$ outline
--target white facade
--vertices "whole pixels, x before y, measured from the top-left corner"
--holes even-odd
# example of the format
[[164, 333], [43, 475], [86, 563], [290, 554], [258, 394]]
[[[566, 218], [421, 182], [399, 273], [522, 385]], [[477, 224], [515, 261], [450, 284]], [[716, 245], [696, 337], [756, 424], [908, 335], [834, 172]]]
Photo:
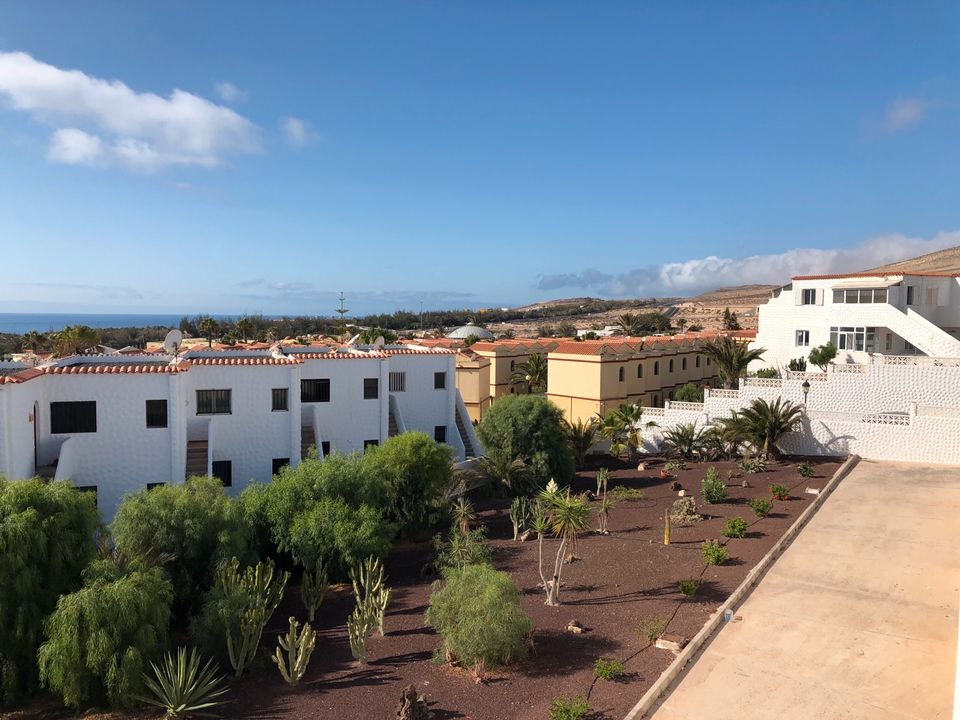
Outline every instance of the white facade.
[[[229, 492], [236, 494], [252, 481], [269, 481], [278, 465], [299, 463], [307, 442], [321, 451], [361, 452], [368, 443], [380, 444], [397, 431], [419, 430], [452, 446], [457, 461], [480, 448], [455, 385], [455, 356], [453, 351], [402, 346], [339, 349], [317, 346], [286, 346], [269, 350], [191, 350], [178, 359], [160, 355], [71, 357], [40, 368], [5, 368], [0, 375], [0, 474], [13, 480], [40, 475], [70, 480], [79, 487], [96, 488], [100, 512], [109, 521], [124, 495], [155, 483], [179, 483], [191, 472], [211, 473], [229, 479]], [[390, 372], [403, 373], [404, 388], [390, 393]], [[303, 380], [315, 382], [302, 402]]]
[[960, 357], [960, 277], [949, 275], [874, 275], [856, 275], [795, 277], [792, 283], [773, 292], [771, 300], [759, 308], [759, 325], [757, 337], [752, 346], [766, 348], [763, 359], [751, 365], [751, 370], [769, 366], [784, 371], [792, 359], [807, 358], [813, 348], [833, 341], [838, 350], [837, 362], [867, 362], [871, 353], [896, 356], [914, 354], [936, 357]]

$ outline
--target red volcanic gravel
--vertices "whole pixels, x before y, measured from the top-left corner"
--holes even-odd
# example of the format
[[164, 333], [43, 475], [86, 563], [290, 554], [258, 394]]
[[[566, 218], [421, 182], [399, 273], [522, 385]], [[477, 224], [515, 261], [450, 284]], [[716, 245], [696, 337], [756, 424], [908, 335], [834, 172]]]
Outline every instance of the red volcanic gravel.
[[[667, 632], [691, 638], [812, 500], [805, 487], [822, 488], [840, 464], [838, 460], [813, 460], [815, 477], [799, 478], [795, 462], [771, 463], [768, 472], [728, 479], [728, 501], [710, 506], [700, 499], [699, 484], [711, 464], [724, 479], [729, 469], [740, 475], [734, 462], [692, 463], [673, 478], [659, 478], [660, 463], [642, 473], [607, 458], [598, 462], [611, 468], [609, 489], [621, 486], [643, 490], [644, 499], [620, 502], [611, 512], [607, 537], [586, 531], [577, 543], [578, 560], [563, 567], [560, 607], [546, 607], [537, 569], [537, 541], [513, 542], [507, 500], [474, 500], [479, 520], [488, 528], [496, 568], [509, 573], [521, 589], [523, 606], [534, 623], [534, 651], [523, 663], [490, 672], [487, 683], [477, 685], [467, 671], [432, 661], [441, 639], [423, 623], [432, 584], [421, 574], [432, 555], [429, 543], [397, 545], [385, 565], [394, 596], [385, 621], [386, 636], [369, 639], [369, 666], [359, 669], [350, 654], [344, 623], [353, 603], [347, 587], [331, 591], [318, 612], [318, 640], [306, 677], [297, 687], [287, 687], [273, 663], [268, 661], [231, 687], [231, 704], [219, 710], [223, 717], [298, 720], [390, 720], [394, 717], [403, 686], [412, 683], [427, 700], [436, 720], [546, 720], [553, 698], [588, 693], [593, 719], [622, 719], [674, 658], [671, 652], [654, 648], [637, 630], [643, 619], [658, 618], [668, 621]], [[675, 479], [694, 497], [705, 519], [692, 527], [672, 527], [672, 545], [663, 545], [663, 515], [678, 497], [669, 487]], [[306, 617], [296, 587], [291, 587], [264, 633], [264, 644], [272, 652], [277, 634], [286, 631], [288, 616]], [[771, 497], [767, 486], [776, 482], [792, 488], [789, 501], [774, 501], [770, 517], [758, 520], [745, 502], [756, 497]], [[722, 566], [706, 566], [700, 557], [701, 542], [717, 538], [726, 544], [730, 555]], [[593, 665], [597, 658], [622, 660], [627, 674], [617, 681], [594, 680]], [[720, 533], [726, 517], [740, 516], [749, 523], [747, 538], [726, 540]], [[596, 469], [580, 472], [574, 483], [574, 491], [594, 490]], [[689, 599], [680, 595], [679, 580], [700, 579], [699, 591]], [[552, 563], [559, 541], [544, 539], [544, 558]], [[578, 620], [587, 630], [578, 636], [564, 631], [569, 621]], [[740, 487], [745, 478], [753, 487]]]

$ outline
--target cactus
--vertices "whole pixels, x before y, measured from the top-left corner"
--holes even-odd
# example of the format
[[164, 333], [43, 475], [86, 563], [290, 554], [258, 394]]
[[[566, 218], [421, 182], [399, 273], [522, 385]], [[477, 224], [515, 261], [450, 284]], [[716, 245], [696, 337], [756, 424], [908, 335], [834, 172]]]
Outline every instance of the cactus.
[[348, 619], [347, 625], [348, 637], [352, 655], [359, 665], [365, 666], [367, 661], [366, 642], [373, 625], [373, 619], [365, 608], [358, 605]]
[[322, 560], [318, 560], [315, 565], [313, 571], [305, 569], [303, 575], [301, 585], [301, 597], [304, 605], [308, 612], [308, 621], [313, 623], [317, 611], [322, 603], [324, 596], [329, 584], [326, 570], [323, 566]]
[[382, 637], [384, 634], [383, 626], [385, 613], [391, 598], [391, 591], [385, 587], [384, 569], [380, 560], [370, 556], [360, 566], [350, 572], [350, 576], [357, 605], [369, 617], [370, 629], [376, 625]]
[[[289, 630], [287, 634], [278, 636], [279, 644], [272, 659], [277, 665], [285, 681], [290, 685], [297, 685], [305, 673], [312, 653], [315, 647], [316, 633], [308, 623], [303, 625], [302, 630], [298, 633], [299, 624], [292, 615], [289, 619]], [[287, 659], [283, 658], [286, 652]]]
[[519, 536], [526, 528], [532, 516], [532, 511], [531, 502], [528, 498], [518, 497], [511, 502], [509, 514], [513, 527], [513, 537], [514, 541], [518, 540]]
[[274, 561], [268, 560], [246, 568], [241, 573], [239, 562], [235, 556], [230, 563], [220, 569], [217, 574], [217, 583], [227, 597], [238, 596], [243, 598], [244, 606], [237, 612], [224, 617], [228, 655], [236, 677], [240, 677], [254, 659], [260, 643], [263, 629], [282, 599], [289, 573], [283, 572], [274, 578]]

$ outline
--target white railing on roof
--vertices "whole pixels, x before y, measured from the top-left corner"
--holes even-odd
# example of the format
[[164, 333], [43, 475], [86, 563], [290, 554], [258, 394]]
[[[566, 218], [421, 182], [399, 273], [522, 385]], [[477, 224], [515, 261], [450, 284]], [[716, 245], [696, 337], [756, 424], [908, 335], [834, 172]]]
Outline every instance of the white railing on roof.
[[833, 372], [839, 373], [862, 374], [869, 372], [869, 366], [867, 365], [850, 363], [844, 363], [840, 364], [833, 364], [831, 365]]
[[814, 381], [823, 382], [827, 381], [828, 377], [827, 373], [819, 372], [811, 372], [791, 371], [787, 370], [784, 377], [789, 380], [806, 381]]
[[902, 356], [878, 355], [874, 357], [874, 361], [884, 365], [905, 366], [936, 367], [960, 367], [960, 358], [935, 357], [918, 355]]
[[647, 407], [642, 408], [642, 414], [645, 416], [663, 417], [665, 413], [665, 408]]
[[859, 421], [862, 423], [890, 425], [908, 426], [912, 423], [909, 414], [887, 413], [879, 413], [861, 416]]
[[752, 377], [750, 378], [742, 378], [740, 382], [741, 387], [783, 387], [783, 380], [779, 378], [764, 378]]
[[739, 399], [739, 390], [729, 389], [706, 389], [704, 392], [705, 398], [726, 399]]
[[704, 403], [680, 401], [668, 401], [665, 405], [666, 409], [677, 410], [682, 410], [700, 412], [704, 412]]

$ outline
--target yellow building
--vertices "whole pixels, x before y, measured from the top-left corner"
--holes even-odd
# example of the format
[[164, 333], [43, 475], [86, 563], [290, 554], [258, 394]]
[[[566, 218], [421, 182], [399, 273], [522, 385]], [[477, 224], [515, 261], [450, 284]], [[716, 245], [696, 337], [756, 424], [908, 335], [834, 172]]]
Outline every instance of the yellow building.
[[516, 383], [511, 381], [511, 377], [517, 368], [529, 360], [531, 356], [538, 353], [546, 356], [565, 340], [537, 339], [521, 340], [517, 339], [474, 343], [470, 349], [480, 356], [488, 359], [490, 363], [490, 396], [494, 400], [505, 395], [527, 393], [526, 383]]
[[478, 423], [491, 403], [490, 387], [491, 365], [489, 358], [481, 356], [469, 348], [459, 348], [456, 354], [456, 386], [460, 393], [471, 421]]
[[717, 384], [715, 370], [707, 356], [702, 353], [702, 345], [717, 335], [713, 333], [637, 338], [612, 338], [590, 341], [563, 341], [548, 355], [548, 398], [564, 411], [569, 421], [586, 420], [602, 415], [624, 402], [650, 407], [662, 407], [665, 400], [672, 400], [675, 392], [687, 382], [703, 387]]

